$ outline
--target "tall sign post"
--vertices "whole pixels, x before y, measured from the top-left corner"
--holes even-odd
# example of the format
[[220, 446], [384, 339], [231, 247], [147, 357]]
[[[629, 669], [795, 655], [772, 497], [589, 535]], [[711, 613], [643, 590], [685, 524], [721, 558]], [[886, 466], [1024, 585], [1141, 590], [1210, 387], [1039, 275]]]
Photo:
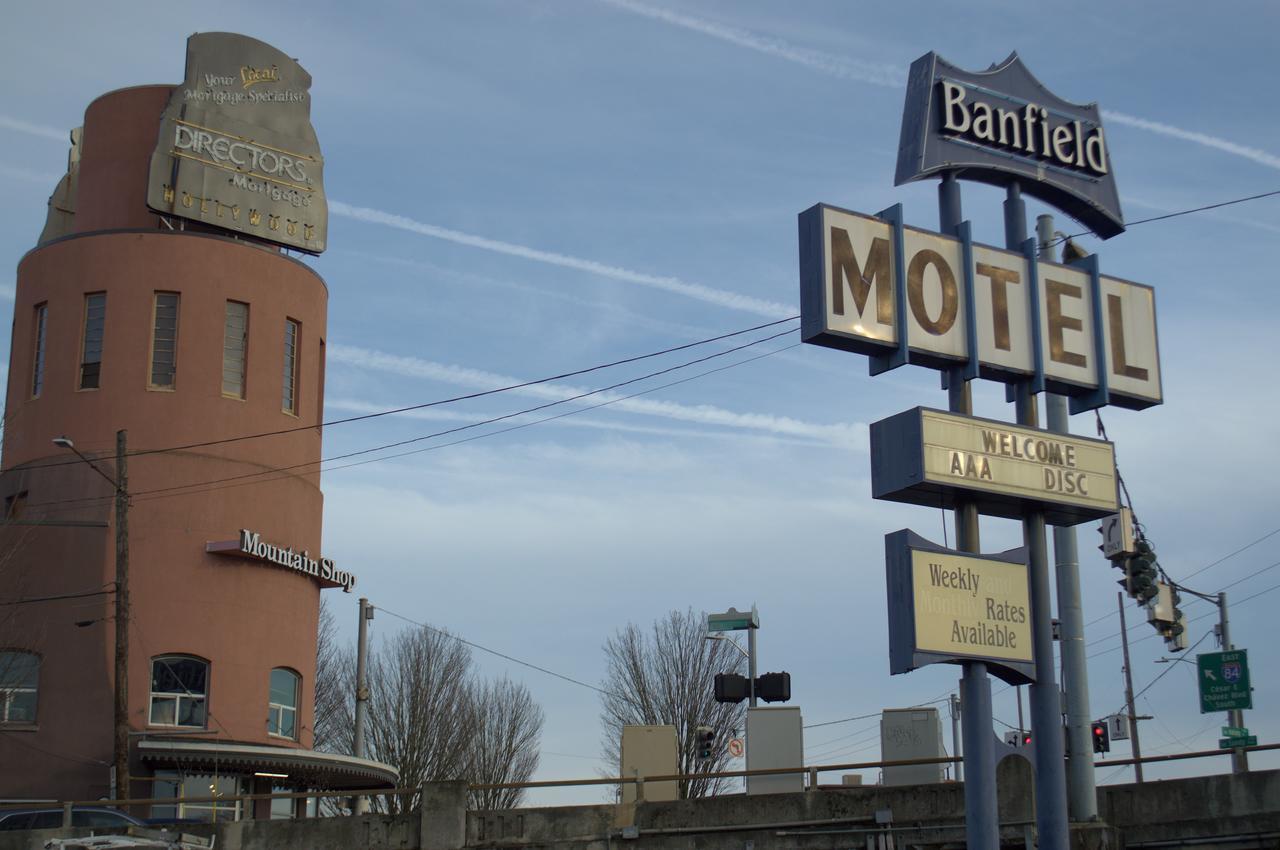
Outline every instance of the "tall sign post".
[[[1015, 684], [1031, 682], [1039, 847], [1066, 850], [1069, 841], [1061, 705], [1055, 680], [1045, 522], [1068, 526], [1114, 513], [1119, 505], [1111, 444], [1040, 429], [1036, 395], [1050, 391], [1067, 397], [1071, 413], [1111, 404], [1140, 409], [1163, 402], [1152, 288], [1101, 274], [1096, 256], [1064, 266], [1039, 255], [1037, 239], [1027, 239], [1024, 192], [1058, 206], [1106, 239], [1124, 230], [1098, 107], [1074, 105], [1049, 93], [1014, 56], [982, 73], [965, 72], [931, 53], [912, 63], [895, 182], [939, 176], [940, 234], [906, 226], [901, 205], [871, 216], [820, 204], [800, 214], [799, 225], [803, 340], [867, 355], [872, 376], [911, 363], [940, 370], [948, 397], [947, 412], [915, 408], [871, 426], [873, 497], [955, 510], [958, 551], [941, 550], [904, 530], [887, 538], [892, 674], [941, 660], [964, 666], [964, 762], [968, 847], [994, 850], [999, 844], [995, 773], [997, 743], [992, 728], [989, 673]], [[1005, 187], [1005, 248], [976, 244], [961, 212], [960, 177]], [[967, 566], [959, 559], [1002, 560], [979, 555], [979, 514], [1022, 520], [1025, 545], [1015, 567]], [[1017, 425], [973, 418], [968, 382], [977, 377], [1004, 382], [1017, 406]], [[907, 573], [973, 595], [970, 606], [935, 598], [923, 584], [904, 591]], [[1008, 600], [1009, 578], [994, 580], [1000, 569], [1020, 572], [1025, 604]], [[1024, 634], [1008, 631], [1013, 609], [1022, 610]], [[925, 573], [904, 554], [931, 551]], [[1011, 640], [1024, 655], [1014, 660], [1004, 652]], [[951, 645], [929, 643], [950, 628]]]

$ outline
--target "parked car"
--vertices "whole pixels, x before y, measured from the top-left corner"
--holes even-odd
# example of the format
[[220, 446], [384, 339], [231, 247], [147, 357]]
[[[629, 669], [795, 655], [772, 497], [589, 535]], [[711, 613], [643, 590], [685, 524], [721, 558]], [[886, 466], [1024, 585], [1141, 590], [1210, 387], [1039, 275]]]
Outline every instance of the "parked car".
[[[58, 828], [62, 826], [64, 813], [62, 808], [31, 808], [33, 809], [0, 810], [0, 830], [26, 830]], [[118, 828], [144, 825], [144, 821], [118, 810], [106, 807], [74, 807], [72, 813], [72, 826], [91, 828]]]

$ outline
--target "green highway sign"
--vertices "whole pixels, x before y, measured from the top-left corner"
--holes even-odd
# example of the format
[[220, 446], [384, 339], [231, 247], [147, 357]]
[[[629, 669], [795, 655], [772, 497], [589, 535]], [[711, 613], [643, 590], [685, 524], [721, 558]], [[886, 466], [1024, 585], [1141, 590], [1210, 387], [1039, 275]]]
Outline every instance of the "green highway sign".
[[1251, 690], [1246, 649], [1201, 654], [1197, 656], [1197, 676], [1200, 700], [1200, 712], [1205, 713], [1241, 709], [1252, 709]]
[[1241, 738], [1249, 736], [1249, 730], [1243, 727], [1223, 726], [1221, 729], [1221, 734], [1227, 738]]
[[1228, 749], [1248, 747], [1252, 747], [1257, 745], [1257, 740], [1256, 736], [1248, 736], [1246, 737], [1229, 737], [1220, 739], [1218, 745], [1220, 749]]

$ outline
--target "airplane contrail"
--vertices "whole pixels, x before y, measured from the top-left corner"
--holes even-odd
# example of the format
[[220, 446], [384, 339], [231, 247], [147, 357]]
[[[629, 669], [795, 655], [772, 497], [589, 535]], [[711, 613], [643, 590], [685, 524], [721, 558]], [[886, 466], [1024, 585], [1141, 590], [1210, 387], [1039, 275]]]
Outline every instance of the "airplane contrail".
[[[831, 76], [883, 86], [899, 88], [905, 84], [907, 69], [859, 62], [819, 51], [805, 49], [776, 38], [764, 37], [749, 32], [633, 0], [599, 0], [604, 4], [705, 35], [735, 45], [779, 58]], [[1280, 157], [1257, 148], [1241, 145], [1226, 139], [1115, 111], [1103, 110], [1103, 117], [1114, 123], [1189, 142], [1244, 158], [1271, 168], [1280, 169]]]

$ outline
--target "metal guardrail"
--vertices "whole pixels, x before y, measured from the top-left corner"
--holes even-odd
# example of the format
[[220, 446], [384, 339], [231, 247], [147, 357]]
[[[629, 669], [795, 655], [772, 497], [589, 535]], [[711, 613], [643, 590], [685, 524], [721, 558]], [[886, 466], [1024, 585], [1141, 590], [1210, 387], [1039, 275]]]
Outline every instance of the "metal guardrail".
[[[811, 788], [815, 788], [817, 774], [825, 772], [961, 762], [961, 757], [840, 763], [797, 767], [699, 773], [624, 777], [603, 777], [468, 785], [469, 790], [484, 790], [638, 784], [706, 778], [730, 778], [771, 775], [809, 774]], [[420, 792], [420, 787], [398, 787], [296, 792], [189, 797], [109, 799], [62, 801], [48, 805], [69, 811], [71, 807], [88, 806], [125, 807], [139, 805], [172, 805], [180, 803], [250, 803], [257, 800], [350, 798], [360, 796], [405, 796]], [[1139, 761], [1143, 764], [1219, 756], [1230, 756], [1233, 750], [1216, 749], [1166, 755], [1146, 756], [1140, 759], [1109, 759], [1094, 762], [1095, 769], [1131, 765]], [[1280, 742], [1237, 748], [1249, 752], [1280, 750]], [[0, 802], [0, 812], [9, 809], [34, 807], [32, 802]]]

